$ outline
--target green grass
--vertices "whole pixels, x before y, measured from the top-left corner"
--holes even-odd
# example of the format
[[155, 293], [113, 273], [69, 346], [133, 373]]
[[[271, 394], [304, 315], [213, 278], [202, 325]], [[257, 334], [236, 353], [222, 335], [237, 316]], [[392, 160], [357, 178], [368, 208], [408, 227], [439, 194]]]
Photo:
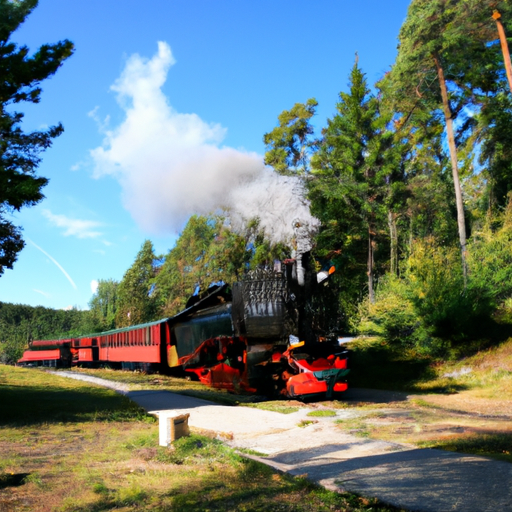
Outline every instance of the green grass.
[[325, 409], [318, 409], [316, 410], [310, 411], [307, 415], [307, 416], [314, 417], [333, 417], [337, 415], [336, 411]]
[[284, 414], [289, 414], [297, 412], [301, 409], [297, 406], [291, 406], [285, 401], [280, 401], [276, 400], [274, 401], [267, 401], [256, 403], [251, 403], [243, 404], [246, 406], [279, 413]]
[[344, 430], [348, 431], [349, 433], [358, 437], [362, 437], [366, 438], [371, 435], [371, 426], [366, 423], [363, 418], [352, 418], [350, 419], [341, 419], [335, 420], [335, 423], [341, 427]]
[[[0, 425], [0, 510], [27, 512], [84, 512], [160, 510], [196, 512], [214, 511], [349, 512], [392, 511], [397, 509], [348, 493], [334, 493], [312, 484], [308, 480], [275, 473], [269, 467], [244, 457], [217, 440], [196, 433], [178, 440], [169, 448], [158, 447], [158, 426], [150, 416], [145, 417], [122, 397], [108, 390], [99, 389], [82, 382], [50, 375], [42, 371], [0, 366], [0, 402], [2, 406], [2, 421]], [[100, 410], [105, 406], [109, 412]]]
[[473, 344], [467, 355], [462, 355], [457, 359], [446, 361], [424, 356], [401, 347], [394, 347], [376, 337], [357, 340], [350, 344], [349, 362], [351, 369], [349, 376], [349, 387], [355, 387], [425, 393], [450, 394], [472, 389], [488, 389], [494, 391], [497, 398], [505, 391], [512, 395], [512, 338], [506, 339], [490, 348], [485, 340], [479, 344]]
[[512, 462], [512, 435], [504, 434], [483, 434], [481, 435], [473, 435], [452, 439], [436, 441], [430, 441], [418, 443], [418, 446], [425, 448], [434, 448], [451, 451], [489, 457], [503, 461]]
[[0, 365], [0, 400], [3, 412], [0, 416], [0, 425], [37, 425], [42, 423], [61, 422], [114, 421], [156, 421], [149, 418], [142, 409], [125, 397], [104, 388], [82, 383], [70, 379], [55, 377], [41, 370], [17, 368], [14, 373], [10, 367]]
[[298, 424], [297, 426], [301, 428], [303, 428], [315, 423], [317, 423], [317, 421], [315, 420], [301, 420]]

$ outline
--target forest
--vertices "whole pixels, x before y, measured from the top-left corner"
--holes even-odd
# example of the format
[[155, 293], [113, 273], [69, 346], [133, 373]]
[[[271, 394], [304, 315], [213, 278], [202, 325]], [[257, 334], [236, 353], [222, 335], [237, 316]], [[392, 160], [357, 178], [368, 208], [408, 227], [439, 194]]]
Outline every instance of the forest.
[[[358, 55], [348, 75], [348, 87], [343, 90], [326, 125], [317, 134], [312, 121], [318, 105], [314, 98], [290, 106], [278, 115], [277, 125], [264, 134], [265, 163], [277, 173], [299, 179], [312, 214], [321, 222], [313, 239], [313, 255], [319, 269], [330, 264], [337, 268], [331, 283], [333, 301], [329, 329], [332, 333], [380, 336], [384, 343], [422, 355], [447, 358], [470, 348], [499, 342], [512, 324], [512, 76], [508, 37], [512, 35], [512, 3], [502, 0], [413, 0], [398, 36], [397, 58], [377, 84], [368, 84]], [[274, 260], [292, 257], [296, 239], [275, 244], [260, 227], [257, 217], [234, 230], [227, 211], [206, 216], [192, 215], [172, 249], [165, 255], [155, 254], [152, 243], [147, 239], [121, 281], [101, 280], [87, 311], [57, 311], [0, 303], [0, 359], [13, 363], [31, 339], [102, 331], [171, 316], [183, 309], [190, 296], [218, 281], [233, 283], [249, 268], [272, 266]]]

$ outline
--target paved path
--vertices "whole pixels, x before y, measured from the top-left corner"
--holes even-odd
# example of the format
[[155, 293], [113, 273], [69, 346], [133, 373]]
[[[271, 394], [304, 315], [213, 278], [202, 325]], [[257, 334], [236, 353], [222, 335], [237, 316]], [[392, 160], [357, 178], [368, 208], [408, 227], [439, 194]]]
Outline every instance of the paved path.
[[[356, 437], [342, 432], [334, 423], [335, 418], [307, 418], [308, 409], [304, 409], [292, 414], [284, 414], [240, 406], [236, 407], [222, 406], [203, 400], [163, 391], [134, 391], [123, 393], [149, 412], [175, 410], [177, 414], [190, 413], [189, 425], [196, 428], [213, 431], [233, 448], [248, 448], [263, 455], [254, 458], [279, 470], [295, 475], [304, 475], [331, 490], [356, 492], [369, 497], [376, 497], [384, 502], [413, 511], [424, 512], [512, 512], [512, 464], [479, 457], [429, 449], [418, 449], [411, 446]], [[350, 409], [337, 411], [337, 419], [354, 417], [357, 413]], [[319, 421], [304, 427], [297, 426], [305, 419]]]

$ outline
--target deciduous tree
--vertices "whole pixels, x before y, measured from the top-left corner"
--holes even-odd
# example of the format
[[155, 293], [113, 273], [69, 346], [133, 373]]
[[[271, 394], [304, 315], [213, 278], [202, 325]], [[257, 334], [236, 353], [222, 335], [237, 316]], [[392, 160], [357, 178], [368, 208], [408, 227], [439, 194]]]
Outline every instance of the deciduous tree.
[[89, 302], [89, 306], [93, 321], [98, 326], [99, 330], [104, 331], [114, 329], [117, 309], [119, 283], [113, 279], [98, 280], [98, 287], [95, 293]]
[[152, 242], [146, 240], [136, 257], [134, 262], [124, 275], [122, 280], [117, 288], [117, 296], [116, 327], [122, 327], [139, 324], [151, 321], [155, 319], [156, 310], [154, 297], [152, 293], [153, 289], [153, 281], [156, 273], [157, 259], [154, 253]]
[[316, 143], [313, 137], [314, 129], [309, 121], [315, 114], [318, 103], [313, 97], [305, 103], [296, 103], [291, 110], [282, 112], [278, 117], [279, 125], [270, 132], [265, 134], [263, 139], [267, 150], [265, 154], [265, 164], [272, 166], [276, 172], [285, 175], [296, 175], [303, 176], [309, 172], [310, 157]]

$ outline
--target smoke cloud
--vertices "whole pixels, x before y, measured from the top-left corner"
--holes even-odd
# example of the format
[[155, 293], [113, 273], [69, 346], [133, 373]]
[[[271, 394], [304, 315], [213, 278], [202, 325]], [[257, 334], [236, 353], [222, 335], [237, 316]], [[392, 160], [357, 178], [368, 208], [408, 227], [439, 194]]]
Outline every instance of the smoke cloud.
[[130, 57], [121, 75], [111, 88], [117, 95], [117, 100], [125, 115], [123, 122], [113, 129], [105, 130], [103, 145], [91, 151], [95, 167], [94, 174], [96, 178], [107, 175], [115, 177], [122, 186], [123, 204], [142, 229], [157, 234], [177, 232], [191, 214], [207, 214], [221, 209], [228, 210], [234, 226], [241, 227], [246, 219], [260, 217], [260, 225], [273, 241], [288, 241], [293, 234], [292, 227], [294, 219], [299, 218], [313, 229], [317, 226], [317, 220], [311, 217], [308, 206], [304, 200], [299, 180], [280, 176], [264, 166], [263, 158], [258, 154], [221, 146], [227, 130], [218, 124], [205, 122], [195, 114], [184, 114], [176, 112], [162, 91], [169, 69], [175, 62], [170, 47], [164, 42], [158, 42], [158, 52], [149, 60], [136, 54]]

